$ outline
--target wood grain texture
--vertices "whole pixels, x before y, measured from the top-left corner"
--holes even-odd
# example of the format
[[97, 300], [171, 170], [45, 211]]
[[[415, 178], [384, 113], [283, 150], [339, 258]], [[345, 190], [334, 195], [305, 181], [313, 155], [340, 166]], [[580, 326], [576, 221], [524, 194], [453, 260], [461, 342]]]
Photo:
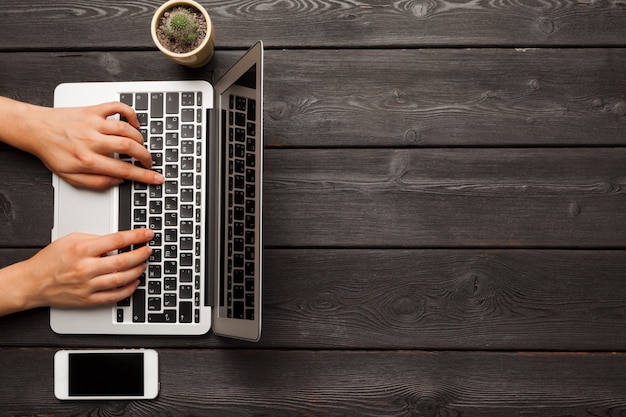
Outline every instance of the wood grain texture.
[[53, 198], [50, 174], [39, 160], [23, 152], [11, 150], [0, 150], [0, 247], [31, 247], [42, 246], [50, 242], [50, 233], [53, 222]]
[[412, 149], [272, 150], [266, 152], [265, 201], [265, 241], [268, 246], [343, 247], [622, 247], [626, 244], [622, 233], [626, 200], [622, 193], [622, 181], [626, 155], [623, 148], [518, 149]]
[[[1, 349], [0, 366], [4, 382], [0, 387], [0, 414], [4, 416], [99, 416], [122, 415], [145, 416], [238, 416], [261, 415], [284, 416], [388, 416], [392, 415], [493, 417], [507, 415], [542, 416], [613, 416], [624, 413], [626, 374], [624, 354], [575, 354], [440, 352], [407, 351], [394, 353], [375, 351], [330, 351], [163, 350], [159, 351], [162, 382], [160, 396], [154, 401], [72, 401], [60, 402], [53, 397], [52, 361], [54, 349]], [[27, 361], [39, 372], [23, 375], [19, 368]], [[17, 385], [24, 389], [18, 393], [12, 388]]]
[[[413, 50], [351, 51], [349, 60], [343, 51], [314, 50], [298, 51], [267, 51], [265, 63], [265, 138], [267, 147], [314, 147], [565, 146], [625, 146], [626, 140], [626, 49], [547, 49]], [[0, 95], [51, 107], [54, 88], [60, 82], [177, 79], [200, 78], [215, 82], [240, 55], [239, 51], [218, 51], [214, 60], [206, 69], [190, 70], [177, 66], [155, 52], [56, 53], [0, 53]], [[143, 61], [150, 62], [149, 66], [137, 64]]]
[[[201, 2], [207, 7], [216, 30], [216, 48], [246, 48], [262, 38], [270, 48], [347, 47], [395, 47], [400, 48], [442, 46], [556, 46], [561, 45], [624, 46], [626, 38], [626, 9], [620, 0], [602, 1], [570, 1], [562, 0], [522, 2], [509, 1], [497, 2], [478, 0], [461, 2], [444, 0], [414, 1], [409, 0], [397, 1], [380, 0], [365, 2], [352, 0], [268, 1], [234, 0], [213, 0]], [[162, 2], [155, 0], [124, 1], [120, 0], [63, 1], [51, 2], [38, 0], [3, 2], [5, 19], [0, 29], [0, 50], [25, 50], [136, 49], [155, 48], [150, 37], [149, 27], [153, 13]]]
[[[260, 343], [239, 342], [209, 334], [198, 337], [136, 337], [55, 335], [49, 328], [47, 310], [43, 309], [16, 314], [0, 319], [0, 346], [124, 347], [184, 348], [317, 349], [375, 349], [557, 351], [626, 351], [624, 284], [623, 273], [626, 268], [625, 251], [541, 250], [291, 250], [266, 250], [264, 258], [263, 331]], [[26, 258], [29, 252], [0, 250], [0, 265]]]

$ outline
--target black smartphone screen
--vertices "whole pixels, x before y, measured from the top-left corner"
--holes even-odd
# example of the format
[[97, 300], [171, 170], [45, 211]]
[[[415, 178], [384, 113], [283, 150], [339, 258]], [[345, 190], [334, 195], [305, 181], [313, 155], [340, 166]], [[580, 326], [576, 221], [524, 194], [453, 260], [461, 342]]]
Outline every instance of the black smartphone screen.
[[144, 360], [143, 353], [69, 353], [69, 383], [68, 392], [70, 396], [144, 396]]

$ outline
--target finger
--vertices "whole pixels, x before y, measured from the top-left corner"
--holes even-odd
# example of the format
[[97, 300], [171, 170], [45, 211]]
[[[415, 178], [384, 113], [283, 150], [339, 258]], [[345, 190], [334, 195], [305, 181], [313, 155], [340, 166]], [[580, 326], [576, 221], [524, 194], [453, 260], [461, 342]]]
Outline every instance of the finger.
[[93, 107], [94, 111], [98, 114], [104, 118], [112, 115], [119, 114], [127, 120], [128, 120], [129, 124], [135, 128], [139, 128], [139, 122], [136, 115], [135, 111], [129, 106], [121, 102], [113, 101], [114, 102], [104, 103]]
[[148, 184], [162, 184], [165, 179], [162, 174], [156, 172], [148, 169], [137, 166], [136, 165], [121, 161], [112, 159], [110, 163], [111, 169], [107, 172], [110, 174], [123, 179], [135, 181]]
[[65, 181], [76, 187], [100, 190], [106, 189], [123, 183], [123, 179], [103, 175], [91, 174], [67, 174], [59, 173]]
[[96, 259], [90, 260], [90, 270], [92, 278], [88, 282], [86, 288], [92, 293], [122, 287], [129, 284], [132, 280], [136, 279], [144, 272], [147, 265], [147, 258], [152, 251], [142, 248], [135, 251], [116, 255], [106, 256]]
[[98, 127], [101, 133], [112, 136], [118, 136], [124, 138], [128, 138], [132, 140], [143, 147], [144, 143], [144, 138], [140, 131], [128, 123], [124, 121], [118, 120], [105, 120]]
[[[86, 243], [89, 245], [89, 254], [93, 256], [100, 256], [129, 246], [135, 244], [147, 243], [154, 236], [154, 232], [152, 230], [145, 228], [139, 228], [141, 229], [136, 229], [118, 232], [102, 236], [99, 236]], [[150, 248], [141, 248], [145, 250]], [[112, 272], [115, 270], [111, 270], [107, 272]]]
[[[108, 123], [109, 128], [102, 127], [100, 132], [104, 135], [93, 147], [93, 151], [103, 155], [115, 153], [128, 155], [136, 159], [146, 168], [150, 168], [153, 163], [151, 155], [143, 143], [143, 136], [137, 131], [131, 128], [139, 137], [139, 139], [123, 136], [121, 132], [113, 127]], [[123, 122], [111, 122], [118, 123], [127, 124]]]
[[133, 279], [128, 285], [121, 287], [100, 291], [94, 293], [89, 296], [89, 300], [90, 304], [95, 305], [112, 304], [129, 297], [134, 293], [139, 284], [139, 280]]
[[164, 182], [164, 176], [151, 170], [137, 166], [133, 164], [103, 155], [97, 155], [94, 159], [91, 170], [86, 174], [113, 178], [130, 180], [150, 184], [160, 184]]

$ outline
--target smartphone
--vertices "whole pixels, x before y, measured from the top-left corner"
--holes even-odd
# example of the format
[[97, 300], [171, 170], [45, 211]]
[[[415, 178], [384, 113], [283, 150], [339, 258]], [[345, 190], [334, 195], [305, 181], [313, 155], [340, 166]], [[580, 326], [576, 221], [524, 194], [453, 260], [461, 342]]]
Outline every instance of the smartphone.
[[158, 353], [154, 350], [146, 349], [132, 349], [124, 350], [114, 349], [112, 350], [63, 350], [56, 352], [54, 359], [54, 384], [55, 396], [62, 400], [108, 400], [155, 399], [159, 391]]

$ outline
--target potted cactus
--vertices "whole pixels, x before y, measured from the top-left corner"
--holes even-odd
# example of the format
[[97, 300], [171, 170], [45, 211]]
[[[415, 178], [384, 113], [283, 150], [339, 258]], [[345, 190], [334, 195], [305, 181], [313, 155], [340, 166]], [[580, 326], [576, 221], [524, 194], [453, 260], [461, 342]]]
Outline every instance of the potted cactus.
[[209, 62], [213, 55], [214, 50], [213, 27], [206, 9], [194, 0], [169, 0], [158, 8], [152, 19], [151, 32], [153, 40], [161, 52], [174, 61], [180, 64], [195, 68], [204, 66]]

